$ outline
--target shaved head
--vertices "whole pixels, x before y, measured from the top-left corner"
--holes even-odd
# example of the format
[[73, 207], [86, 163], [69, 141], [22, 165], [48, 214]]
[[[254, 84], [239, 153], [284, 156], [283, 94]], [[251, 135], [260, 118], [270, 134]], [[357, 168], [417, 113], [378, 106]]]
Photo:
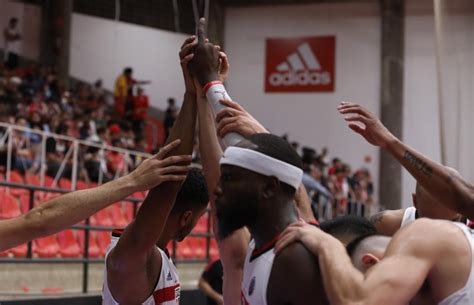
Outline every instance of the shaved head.
[[386, 236], [380, 235], [370, 235], [366, 236], [361, 236], [350, 243], [347, 247], [348, 254], [350, 255], [353, 264], [359, 271], [364, 272], [368, 271], [368, 269], [380, 261], [384, 257], [387, 247], [390, 242], [391, 238]]

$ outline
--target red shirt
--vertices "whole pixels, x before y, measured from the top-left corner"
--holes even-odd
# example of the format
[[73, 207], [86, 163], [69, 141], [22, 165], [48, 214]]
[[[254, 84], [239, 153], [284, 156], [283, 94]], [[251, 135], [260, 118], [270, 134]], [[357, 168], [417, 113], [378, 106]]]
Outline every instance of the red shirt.
[[147, 113], [149, 105], [149, 100], [147, 95], [142, 95], [134, 97], [133, 106], [133, 119], [136, 120], [145, 120], [147, 117]]

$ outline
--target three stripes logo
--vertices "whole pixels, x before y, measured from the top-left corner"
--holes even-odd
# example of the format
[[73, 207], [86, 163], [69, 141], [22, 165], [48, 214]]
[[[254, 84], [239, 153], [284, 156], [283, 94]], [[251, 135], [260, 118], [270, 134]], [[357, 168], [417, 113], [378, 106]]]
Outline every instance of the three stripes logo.
[[335, 36], [329, 36], [327, 37], [319, 37], [288, 39], [267, 39], [266, 52], [266, 77], [265, 86], [266, 92], [301, 92], [334, 91], [334, 80]]

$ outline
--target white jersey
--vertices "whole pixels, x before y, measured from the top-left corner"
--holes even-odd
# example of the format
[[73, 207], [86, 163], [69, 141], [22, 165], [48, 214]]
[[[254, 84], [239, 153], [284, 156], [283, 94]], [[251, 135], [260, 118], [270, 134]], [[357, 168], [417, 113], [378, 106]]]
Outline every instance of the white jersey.
[[270, 275], [272, 268], [275, 255], [274, 250], [273, 252], [275, 241], [266, 247], [263, 247], [260, 251], [256, 252], [254, 251], [255, 247], [255, 243], [253, 239], [249, 245], [249, 247], [245, 261], [242, 285], [242, 298], [241, 305], [267, 305], [266, 294]]
[[401, 227], [403, 227], [414, 222], [417, 218], [417, 211], [415, 207], [409, 207], [405, 210], [401, 224]]
[[442, 301], [437, 304], [440, 305], [474, 305], [474, 239], [473, 232], [465, 225], [461, 223], [453, 223], [461, 228], [465, 235], [470, 245], [472, 258], [471, 263], [471, 270], [470, 275], [464, 287], [449, 296]]
[[[171, 260], [164, 251], [158, 248], [162, 258], [162, 266], [160, 276], [158, 282], [152, 295], [141, 304], [145, 305], [179, 305], [180, 295], [180, 286], [179, 279], [176, 268]], [[105, 268], [103, 289], [102, 296], [102, 304], [105, 305], [120, 305], [113, 297], [108, 287], [107, 274], [107, 265]], [[107, 250], [107, 256], [111, 250], [115, 247], [119, 239], [114, 233], [111, 243]]]

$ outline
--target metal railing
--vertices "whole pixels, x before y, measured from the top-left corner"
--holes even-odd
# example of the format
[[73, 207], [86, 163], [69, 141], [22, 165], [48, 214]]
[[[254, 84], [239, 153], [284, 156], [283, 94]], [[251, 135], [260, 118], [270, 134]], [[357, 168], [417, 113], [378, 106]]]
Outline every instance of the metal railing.
[[[33, 241], [27, 242], [27, 254], [25, 258], [0, 258], [0, 263], [19, 264], [73, 264], [82, 263], [83, 267], [82, 272], [82, 292], [88, 292], [88, 276], [90, 264], [100, 264], [104, 263], [104, 258], [95, 259], [89, 257], [89, 247], [90, 231], [112, 231], [117, 228], [111, 227], [90, 225], [90, 219], [86, 218], [85, 225], [73, 225], [70, 229], [80, 230], [84, 232], [84, 249], [81, 258], [33, 258]], [[177, 259], [177, 242], [173, 240], [172, 244], [173, 250], [172, 257], [175, 264], [190, 263], [206, 263], [210, 258], [210, 243], [213, 235], [210, 232], [210, 215], [208, 216], [207, 233], [191, 233], [188, 237], [206, 238], [206, 254], [205, 259]], [[35, 201], [35, 192], [59, 193], [62, 194], [68, 193], [71, 191], [54, 188], [51, 188], [0, 181], [0, 186], [5, 187], [23, 189], [29, 191], [29, 210], [33, 209]], [[133, 214], [134, 218], [137, 210], [137, 205], [141, 200], [132, 198], [128, 198], [124, 200], [134, 205]]]

